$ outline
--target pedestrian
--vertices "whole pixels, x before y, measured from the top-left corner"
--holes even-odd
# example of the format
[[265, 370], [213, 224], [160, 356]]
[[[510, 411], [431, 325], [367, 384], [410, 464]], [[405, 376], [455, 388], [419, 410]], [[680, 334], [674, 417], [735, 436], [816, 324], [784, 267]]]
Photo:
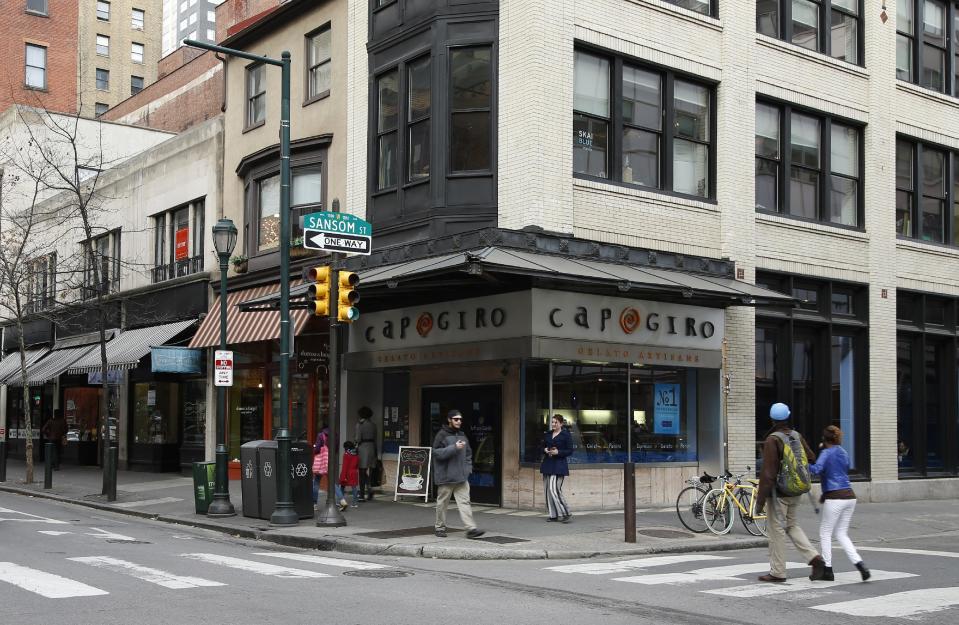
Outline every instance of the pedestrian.
[[344, 490], [347, 486], [351, 487], [352, 501], [352, 508], [358, 508], [359, 459], [356, 444], [352, 441], [344, 441], [343, 446], [344, 450], [341, 463], [337, 497], [338, 495], [341, 510], [347, 509], [347, 502], [344, 495]]
[[785, 542], [786, 535], [812, 568], [810, 580], [821, 580], [825, 571], [825, 562], [818, 552], [814, 549], [796, 519], [802, 493], [809, 490], [808, 462], [815, 460], [815, 455], [801, 434], [792, 429], [789, 421], [790, 411], [787, 405], [775, 402], [770, 409], [772, 427], [765, 438], [762, 449], [763, 462], [757, 496], [756, 509], [761, 512], [769, 499], [768, 522], [770, 572], [757, 578], [762, 582], [782, 583], [786, 581]]
[[328, 473], [329, 450], [328, 445], [328, 435], [324, 427], [317, 435], [313, 448], [313, 464], [312, 468], [313, 476], [313, 481], [312, 496], [315, 508], [318, 503], [319, 494], [322, 480]]
[[856, 506], [856, 495], [852, 489], [848, 474], [850, 462], [847, 452], [841, 445], [843, 434], [839, 427], [831, 425], [824, 429], [822, 445], [824, 448], [815, 463], [808, 465], [812, 474], [821, 476], [822, 495], [820, 500], [823, 504], [820, 528], [820, 547], [825, 566], [823, 581], [834, 581], [832, 565], [832, 541], [833, 535], [844, 550], [851, 563], [859, 570], [863, 581], [868, 580], [871, 575], [848, 535], [848, 528]]
[[454, 496], [462, 522], [467, 529], [467, 538], [478, 538], [485, 533], [476, 527], [471, 509], [468, 479], [472, 471], [472, 453], [470, 445], [462, 429], [462, 415], [459, 410], [453, 409], [447, 415], [448, 424], [437, 433], [432, 446], [434, 459], [434, 482], [437, 488], [435, 535], [441, 537], [447, 537], [446, 514], [450, 498]]
[[53, 444], [53, 450], [52, 457], [45, 460], [52, 464], [53, 470], [59, 470], [60, 466], [60, 459], [62, 455], [63, 441], [66, 435], [67, 429], [66, 421], [63, 419], [61, 409], [55, 407], [52, 417], [43, 425], [41, 430], [42, 434], [47, 441]]
[[565, 420], [562, 415], [554, 414], [550, 422], [550, 431], [545, 434], [543, 439], [544, 457], [539, 470], [543, 476], [544, 491], [548, 514], [548, 522], [560, 521], [567, 524], [571, 517], [568, 505], [563, 495], [562, 490], [565, 477], [569, 475], [567, 457], [573, 453], [571, 434], [564, 428]]
[[356, 426], [356, 435], [355, 439], [358, 445], [359, 467], [359, 480], [360, 500], [373, 500], [372, 472], [377, 467], [377, 429], [375, 424], [372, 420], [372, 410], [367, 406], [361, 406], [358, 411], [359, 420]]

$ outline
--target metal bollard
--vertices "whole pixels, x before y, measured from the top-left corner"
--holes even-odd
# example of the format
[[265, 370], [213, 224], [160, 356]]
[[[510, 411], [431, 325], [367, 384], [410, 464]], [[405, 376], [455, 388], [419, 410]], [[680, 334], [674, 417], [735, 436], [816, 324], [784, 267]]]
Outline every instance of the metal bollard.
[[635, 487], [635, 463], [627, 462], [624, 465], [624, 509], [625, 531], [625, 542], [630, 543], [636, 543], [636, 510]]
[[290, 474], [291, 460], [291, 438], [288, 431], [283, 427], [276, 435], [277, 446], [276, 481], [277, 490], [275, 507], [270, 519], [270, 525], [290, 526], [298, 524], [298, 515], [294, 508], [292, 497], [292, 479]]
[[6, 482], [6, 464], [7, 456], [6, 443], [4, 440], [0, 440], [0, 482]]
[[45, 461], [44, 464], [44, 482], [43, 489], [52, 489], [53, 473], [53, 468], [54, 460], [53, 456], [54, 452], [54, 444], [48, 441], [44, 446]]
[[117, 475], [118, 453], [118, 448], [111, 446], [108, 449], [108, 468], [109, 482], [107, 496], [107, 500], [110, 502], [116, 501], [117, 497]]

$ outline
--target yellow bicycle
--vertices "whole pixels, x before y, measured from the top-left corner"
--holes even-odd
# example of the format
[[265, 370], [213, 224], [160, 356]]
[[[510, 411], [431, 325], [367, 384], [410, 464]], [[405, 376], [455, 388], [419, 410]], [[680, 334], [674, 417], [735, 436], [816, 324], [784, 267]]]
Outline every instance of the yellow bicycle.
[[767, 520], [766, 514], [757, 514], [755, 510], [755, 502], [758, 489], [758, 480], [745, 478], [746, 473], [728, 477], [721, 487], [710, 490], [703, 499], [703, 517], [708, 529], [716, 535], [725, 535], [731, 530], [737, 510], [743, 526], [753, 536], [767, 536], [766, 524]]

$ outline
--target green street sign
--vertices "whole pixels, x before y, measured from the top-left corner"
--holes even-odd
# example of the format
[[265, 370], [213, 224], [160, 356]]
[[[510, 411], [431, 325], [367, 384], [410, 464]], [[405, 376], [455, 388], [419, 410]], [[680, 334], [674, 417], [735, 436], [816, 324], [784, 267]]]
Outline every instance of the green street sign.
[[372, 229], [370, 223], [351, 214], [338, 212], [323, 211], [308, 214], [303, 217], [302, 228], [333, 234], [344, 235], [354, 235], [366, 237], [372, 237]]

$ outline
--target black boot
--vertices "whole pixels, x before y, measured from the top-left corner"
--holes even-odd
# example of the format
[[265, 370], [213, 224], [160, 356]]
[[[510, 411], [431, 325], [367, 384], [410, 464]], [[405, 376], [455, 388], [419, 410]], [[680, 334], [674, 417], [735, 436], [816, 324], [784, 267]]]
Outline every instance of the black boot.
[[856, 563], [856, 567], [860, 572], [863, 581], [867, 581], [871, 577], [871, 573], [865, 565], [863, 561]]
[[812, 581], [822, 580], [826, 568], [824, 560], [821, 556], [818, 555], [809, 562], [812, 568], [809, 578]]
[[831, 566], [825, 566], [823, 572], [822, 577], [818, 579], [822, 581], [835, 581], [834, 573]]

